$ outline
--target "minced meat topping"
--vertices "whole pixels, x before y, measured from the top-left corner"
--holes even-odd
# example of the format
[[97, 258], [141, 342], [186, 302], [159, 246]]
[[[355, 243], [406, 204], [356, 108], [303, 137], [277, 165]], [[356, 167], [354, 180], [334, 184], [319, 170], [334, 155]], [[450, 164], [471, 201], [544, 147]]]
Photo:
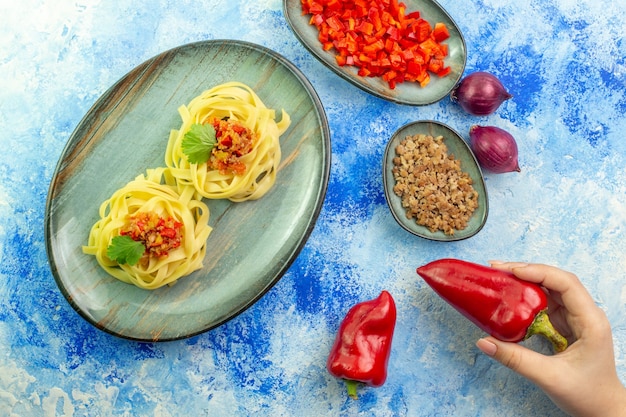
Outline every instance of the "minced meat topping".
[[394, 193], [401, 198], [402, 205], [406, 210], [406, 216], [410, 219], [414, 218], [417, 224], [427, 227], [431, 232], [442, 231], [447, 235], [453, 235], [455, 231], [465, 229], [471, 216], [478, 206], [478, 193], [472, 186], [473, 182], [470, 176], [461, 170], [461, 161], [456, 159], [453, 155], [448, 155], [448, 151], [442, 136], [434, 137], [427, 135], [420, 134], [412, 136], [408, 136], [397, 145], [392, 171], [396, 184], [393, 189]]

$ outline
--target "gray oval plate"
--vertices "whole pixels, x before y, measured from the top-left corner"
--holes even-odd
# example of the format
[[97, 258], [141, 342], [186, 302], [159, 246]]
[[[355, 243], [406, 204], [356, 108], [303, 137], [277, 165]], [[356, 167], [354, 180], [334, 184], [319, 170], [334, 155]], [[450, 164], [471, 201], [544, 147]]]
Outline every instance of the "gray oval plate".
[[451, 73], [444, 77], [431, 76], [431, 82], [424, 88], [413, 82], [405, 82], [397, 85], [395, 89], [390, 89], [387, 83], [379, 77], [362, 77], [358, 75], [356, 67], [340, 66], [336, 63], [334, 50], [324, 51], [318, 39], [318, 29], [313, 25], [309, 24], [310, 15], [302, 15], [301, 0], [283, 0], [283, 10], [287, 21], [297, 38], [312, 55], [341, 77], [365, 91], [382, 99], [401, 104], [418, 106], [432, 104], [447, 96], [459, 81], [465, 68], [467, 56], [465, 40], [458, 26], [445, 10], [435, 0], [404, 0], [407, 12], [420, 11], [420, 16], [431, 23], [441, 22], [446, 24], [450, 33], [450, 38], [444, 42], [449, 45], [449, 56], [445, 59], [446, 65], [451, 66]]
[[[394, 218], [401, 227], [413, 234], [427, 239], [439, 241], [456, 241], [466, 239], [473, 236], [481, 230], [486, 222], [488, 214], [488, 197], [482, 172], [474, 155], [467, 144], [458, 133], [446, 125], [440, 122], [425, 120], [410, 123], [400, 128], [393, 134], [386, 147], [383, 162], [383, 186], [388, 205]], [[461, 169], [470, 175], [473, 181], [473, 187], [479, 193], [478, 207], [474, 212], [465, 229], [456, 231], [454, 235], [446, 235], [441, 231], [431, 232], [427, 227], [417, 224], [414, 219], [408, 219], [405, 214], [406, 210], [402, 207], [401, 198], [394, 193], [395, 180], [392, 172], [396, 146], [405, 138], [416, 134], [426, 134], [435, 137], [442, 136], [450, 154], [461, 161]]]
[[[69, 139], [57, 165], [48, 193], [45, 217], [46, 248], [54, 277], [62, 293], [77, 312], [96, 327], [120, 337], [142, 341], [164, 341], [190, 337], [220, 325], [248, 308], [277, 282], [301, 250], [313, 228], [320, 211], [327, 188], [330, 164], [330, 134], [323, 108], [312, 86], [296, 67], [275, 52], [260, 46], [240, 41], [215, 40], [189, 44], [164, 52], [133, 69], [101, 96], [81, 121]], [[210, 208], [213, 231], [208, 240], [204, 268], [180, 280], [175, 285], [151, 291], [143, 290], [110, 277], [99, 266], [93, 256], [83, 255], [81, 246], [86, 244], [90, 228], [97, 219], [99, 205], [115, 191], [149, 168], [164, 166], [164, 154], [170, 130], [178, 128], [181, 122], [177, 109], [204, 90], [227, 81], [240, 81], [254, 89], [268, 107], [276, 109], [278, 118], [283, 107], [292, 117], [292, 126], [281, 136], [282, 160], [275, 186], [260, 200], [242, 203], [223, 201], [205, 201]]]

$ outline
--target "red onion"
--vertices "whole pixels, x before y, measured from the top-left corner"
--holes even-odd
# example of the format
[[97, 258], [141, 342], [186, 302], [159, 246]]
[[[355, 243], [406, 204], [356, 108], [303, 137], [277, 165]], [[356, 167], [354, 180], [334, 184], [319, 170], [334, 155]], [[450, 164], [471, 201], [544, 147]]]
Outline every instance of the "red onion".
[[504, 130], [494, 126], [484, 126], [472, 125], [469, 132], [470, 140], [470, 144], [476, 158], [482, 167], [495, 173], [503, 173], [516, 171], [520, 172], [518, 160], [518, 150], [516, 142], [513, 136]]
[[469, 114], [481, 116], [493, 113], [505, 100], [510, 99], [512, 95], [508, 93], [503, 85], [498, 78], [491, 74], [486, 72], [475, 72], [464, 78], [452, 91], [450, 95], [451, 100], [457, 102]]

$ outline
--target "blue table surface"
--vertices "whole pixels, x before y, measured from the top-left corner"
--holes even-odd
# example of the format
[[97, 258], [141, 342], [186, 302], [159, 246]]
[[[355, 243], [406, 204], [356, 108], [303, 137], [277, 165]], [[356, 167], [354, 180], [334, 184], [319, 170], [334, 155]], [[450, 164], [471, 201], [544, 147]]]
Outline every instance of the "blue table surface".
[[[454, 257], [481, 263], [496, 259], [549, 263], [577, 273], [613, 325], [617, 366], [620, 377], [626, 381], [626, 75], [626, 3], [620, 0], [471, 1], [441, 0], [466, 37], [468, 53], [466, 73], [484, 69], [498, 75], [513, 95], [495, 114], [480, 118], [469, 116], [447, 98], [426, 107], [402, 106], [368, 95], [329, 71], [303, 48], [286, 24], [280, 0], [240, 0], [170, 1], [125, 0], [89, 1], [28, 0], [2, 3], [0, 10], [0, 346], [0, 416], [311, 416], [334, 415], [410, 416], [556, 416], [563, 415], [537, 387], [481, 354], [473, 343], [484, 334], [435, 296], [414, 272], [417, 266], [440, 257]], [[305, 247], [282, 279], [252, 307], [218, 328], [189, 339], [164, 343], [136, 343], [104, 333], [83, 320], [63, 298], [49, 269], [44, 240], [44, 212], [49, 183], [65, 143], [85, 113], [107, 88], [141, 62], [169, 48], [200, 40], [227, 38], [256, 42], [285, 56], [309, 78], [324, 105], [332, 135], [332, 163], [329, 187], [319, 219]], [[491, 211], [484, 229], [471, 239], [453, 243], [431, 242], [409, 234], [396, 225], [385, 203], [380, 166], [385, 143], [398, 127], [418, 119], [442, 120], [465, 135], [473, 123], [502, 127], [516, 136], [520, 154], [521, 173], [485, 174]], [[399, 312], [386, 385], [362, 390], [358, 402], [346, 398], [343, 383], [326, 373], [325, 362], [339, 322], [351, 305], [376, 296], [384, 288], [395, 297]], [[524, 344], [539, 351], [550, 351], [542, 339], [532, 338]]]

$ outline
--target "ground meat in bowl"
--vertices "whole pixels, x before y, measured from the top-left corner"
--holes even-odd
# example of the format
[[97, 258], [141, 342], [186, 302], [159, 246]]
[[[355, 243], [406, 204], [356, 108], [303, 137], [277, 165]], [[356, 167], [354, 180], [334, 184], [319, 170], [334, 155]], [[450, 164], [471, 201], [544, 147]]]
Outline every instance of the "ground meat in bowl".
[[414, 218], [417, 224], [427, 227], [433, 233], [440, 230], [449, 235], [453, 235], [456, 230], [462, 230], [467, 227], [468, 222], [478, 205], [478, 193], [472, 186], [473, 182], [470, 176], [461, 170], [461, 161], [449, 154], [442, 136], [434, 137], [422, 134], [408, 136], [396, 146], [392, 171], [396, 184], [393, 189], [394, 193], [400, 197], [408, 219]]

